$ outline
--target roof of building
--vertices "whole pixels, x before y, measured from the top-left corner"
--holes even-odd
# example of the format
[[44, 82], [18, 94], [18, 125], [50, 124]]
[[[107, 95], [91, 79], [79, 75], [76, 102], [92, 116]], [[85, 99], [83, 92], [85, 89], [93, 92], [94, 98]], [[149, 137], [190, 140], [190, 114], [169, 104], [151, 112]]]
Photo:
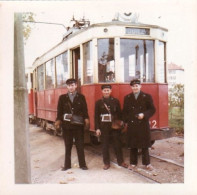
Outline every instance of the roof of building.
[[171, 64], [168, 64], [168, 70], [184, 70], [184, 68], [182, 68], [182, 67], [177, 65], [173, 63], [169, 63]]

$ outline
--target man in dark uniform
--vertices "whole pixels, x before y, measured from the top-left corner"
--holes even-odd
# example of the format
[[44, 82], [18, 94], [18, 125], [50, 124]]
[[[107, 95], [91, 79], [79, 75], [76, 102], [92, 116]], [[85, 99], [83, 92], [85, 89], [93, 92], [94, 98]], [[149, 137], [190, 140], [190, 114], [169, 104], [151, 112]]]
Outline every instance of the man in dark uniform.
[[84, 170], [88, 169], [86, 165], [84, 151], [84, 125], [78, 125], [72, 124], [70, 123], [70, 119], [71, 113], [72, 113], [78, 116], [82, 116], [84, 120], [85, 128], [88, 128], [89, 124], [89, 119], [86, 101], [84, 96], [76, 91], [77, 87], [77, 81], [74, 79], [69, 79], [66, 81], [68, 92], [68, 93], [60, 96], [58, 102], [57, 111], [56, 128], [57, 128], [62, 124], [63, 133], [63, 137], [65, 145], [65, 161], [64, 166], [61, 171], [64, 171], [71, 168], [71, 151], [73, 144], [73, 138], [74, 138], [76, 146], [79, 164], [80, 168]]
[[101, 100], [100, 98], [95, 104], [95, 123], [96, 135], [99, 136], [101, 135], [102, 149], [104, 166], [103, 169], [106, 170], [110, 168], [110, 158], [109, 149], [110, 139], [112, 139], [113, 143], [114, 150], [117, 158], [118, 165], [126, 168], [129, 166], [124, 163], [123, 158], [121, 142], [120, 138], [121, 134], [121, 129], [112, 129], [112, 117], [114, 117], [117, 119], [121, 119], [122, 117], [120, 105], [119, 100], [115, 98], [111, 97], [112, 89], [111, 85], [102, 85], [101, 87], [103, 96]]
[[130, 82], [130, 83], [132, 91], [133, 92], [124, 97], [123, 114], [124, 121], [128, 126], [128, 145], [130, 149], [130, 164], [129, 169], [135, 169], [137, 165], [138, 157], [138, 149], [142, 149], [142, 163], [146, 169], [150, 170], [154, 169], [153, 168], [150, 163], [149, 151], [148, 148], [151, 147], [151, 139], [149, 122], [149, 118], [155, 113], [155, 109], [151, 95], [145, 93], [141, 91], [141, 85], [140, 80], [136, 79], [135, 79]]

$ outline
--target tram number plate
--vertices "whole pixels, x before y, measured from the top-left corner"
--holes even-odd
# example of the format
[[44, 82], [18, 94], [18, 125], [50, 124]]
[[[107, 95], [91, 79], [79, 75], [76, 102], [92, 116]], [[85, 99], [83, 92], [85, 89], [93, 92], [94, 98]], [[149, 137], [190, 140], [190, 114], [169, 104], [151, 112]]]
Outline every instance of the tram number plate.
[[142, 35], [150, 35], [150, 29], [142, 28], [132, 28], [126, 27], [126, 34]]
[[151, 120], [153, 121], [149, 121], [150, 127], [153, 128], [157, 128], [157, 121], [155, 120]]

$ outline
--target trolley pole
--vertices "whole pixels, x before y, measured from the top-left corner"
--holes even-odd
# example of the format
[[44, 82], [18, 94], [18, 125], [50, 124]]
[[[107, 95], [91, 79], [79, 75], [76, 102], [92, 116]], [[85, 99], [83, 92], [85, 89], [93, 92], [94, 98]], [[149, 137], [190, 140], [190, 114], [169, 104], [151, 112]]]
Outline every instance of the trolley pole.
[[14, 137], [15, 159], [15, 183], [18, 184], [31, 183], [30, 154], [29, 140], [28, 121], [28, 111], [27, 90], [25, 78], [24, 53], [23, 39], [22, 28], [23, 28], [22, 23], [22, 13], [16, 13], [14, 19]]

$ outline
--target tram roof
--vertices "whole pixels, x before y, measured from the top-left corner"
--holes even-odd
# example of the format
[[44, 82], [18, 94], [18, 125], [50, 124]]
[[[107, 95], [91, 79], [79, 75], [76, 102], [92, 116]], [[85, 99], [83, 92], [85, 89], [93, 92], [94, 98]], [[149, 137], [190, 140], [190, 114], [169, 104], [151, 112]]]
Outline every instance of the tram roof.
[[33, 63], [33, 64], [43, 56], [47, 53], [49, 52], [62, 43], [79, 34], [89, 29], [97, 27], [102, 27], [113, 26], [117, 26], [134, 27], [138, 27], [142, 28], [142, 27], [159, 29], [163, 30], [167, 32], [168, 32], [168, 29], [165, 28], [157, 25], [153, 25], [141, 23], [137, 22], [139, 23], [126, 22], [120, 21], [110, 21], [112, 22], [95, 23], [90, 25], [90, 26], [82, 28], [83, 29], [79, 29], [75, 32], [71, 34], [66, 38], [63, 38], [63, 40], [47, 51], [42, 55], [36, 58], [34, 62]]
[[167, 31], [169, 30], [163, 27], [161, 27], [157, 25], [153, 25], [141, 23], [137, 22], [139, 23], [126, 22], [118, 21], [110, 21], [112, 22], [97, 23], [90, 25], [90, 27], [105, 26], [110, 26], [114, 25], [121, 26], [128, 26], [141, 27], [156, 28], [163, 29], [161, 30]]
[[163, 27], [161, 27], [157, 25], [153, 25], [141, 23], [124, 22], [120, 21], [110, 21], [112, 22], [96, 23], [90, 25], [90, 26], [80, 29], [67, 37], [68, 38], [64, 38], [63, 41], [64, 41], [72, 37], [77, 35], [78, 34], [91, 28], [97, 27], [101, 27], [114, 26], [114, 25], [117, 26], [138, 27], [151, 28], [160, 29], [165, 31], [168, 32], [168, 29], [167, 29]]

